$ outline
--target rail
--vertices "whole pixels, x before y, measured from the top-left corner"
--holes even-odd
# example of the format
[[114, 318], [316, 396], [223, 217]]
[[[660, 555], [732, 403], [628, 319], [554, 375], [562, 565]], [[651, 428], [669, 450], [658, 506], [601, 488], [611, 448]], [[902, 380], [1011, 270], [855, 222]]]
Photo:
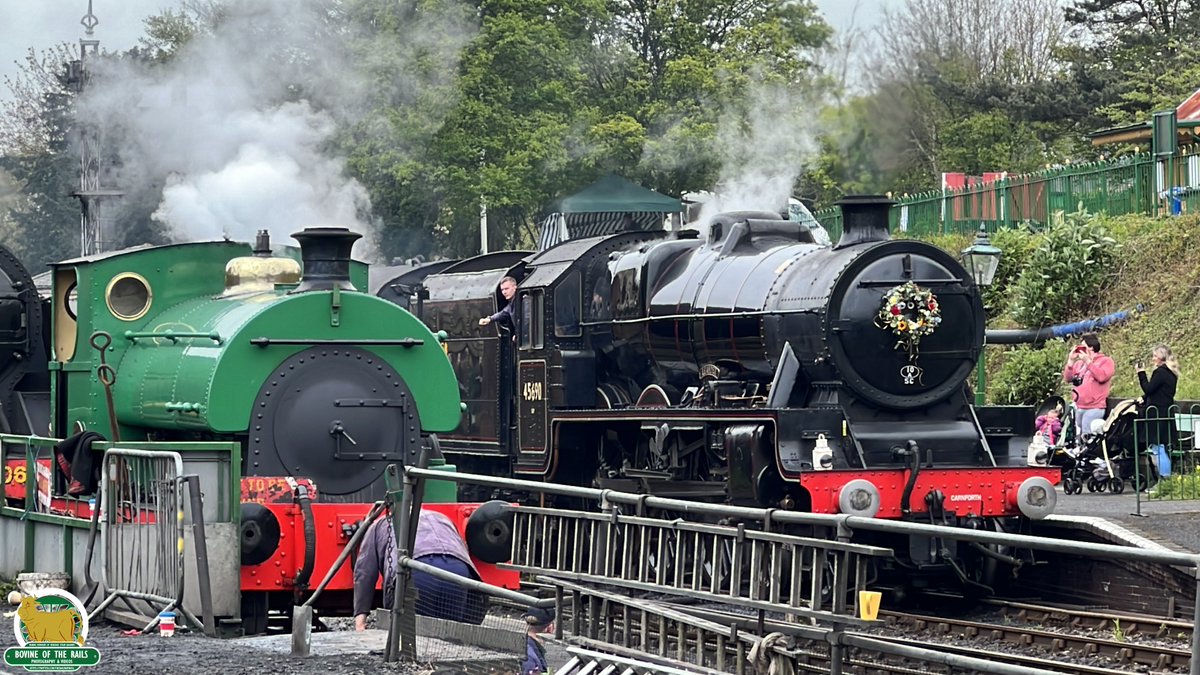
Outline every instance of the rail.
[[[724, 673], [827, 672], [836, 675], [856, 667], [856, 672], [928, 672], [886, 667], [878, 658], [881, 654], [928, 664], [935, 663], [976, 672], [996, 673], [1006, 675], [1048, 675], [1057, 664], [1041, 659], [1012, 657], [1027, 663], [1002, 662], [999, 655], [983, 652], [975, 645], [966, 654], [948, 645], [915, 644], [907, 640], [809, 626], [766, 618], [761, 615], [734, 615], [695, 605], [677, 605], [658, 600], [631, 597], [547, 577], [538, 580], [558, 587], [571, 620], [572, 634], [566, 641], [587, 650], [590, 662], [605, 666], [614, 662], [601, 655], [604, 651], [635, 662], [650, 672]], [[582, 658], [571, 668], [587, 664]]]
[[[855, 530], [859, 530], [928, 537], [934, 540], [949, 540], [1071, 554], [1096, 559], [1125, 560], [1177, 566], [1190, 570], [1196, 581], [1197, 598], [1200, 598], [1200, 555], [1163, 550], [1150, 550], [1107, 544], [1084, 543], [1018, 534], [989, 532], [927, 524], [842, 515], [817, 514], [704, 503], [607, 490], [463, 473], [448, 473], [412, 467], [404, 467], [405, 482], [417, 483], [426, 479], [444, 480], [511, 490], [524, 490], [534, 494], [557, 495], [596, 502], [607, 517], [621, 520], [621, 508], [628, 506], [633, 513], [644, 514], [648, 508], [688, 515], [700, 515], [733, 521], [762, 523], [765, 531], [771, 531], [775, 525], [789, 523], [829, 528], [841, 541], [847, 541]], [[1200, 630], [1192, 635], [1190, 675], [1200, 675]], [[1196, 602], [1192, 623], [1200, 625], [1200, 602]], [[513, 553], [517, 560], [524, 554], [516, 547]], [[634, 582], [626, 581], [623, 585], [628, 588], [637, 588]], [[516, 513], [527, 507], [516, 507]]]
[[[766, 531], [747, 530], [744, 525], [730, 526], [631, 516], [615, 512], [599, 513], [519, 506], [511, 508], [514, 515], [512, 568], [523, 573], [617, 586], [634, 591], [663, 593], [740, 606], [749, 609], [788, 613], [816, 621], [860, 625], [867, 623], [855, 618], [856, 606], [848, 606], [846, 598], [866, 589], [869, 558], [891, 557], [890, 549]], [[828, 603], [832, 611], [821, 609]]]

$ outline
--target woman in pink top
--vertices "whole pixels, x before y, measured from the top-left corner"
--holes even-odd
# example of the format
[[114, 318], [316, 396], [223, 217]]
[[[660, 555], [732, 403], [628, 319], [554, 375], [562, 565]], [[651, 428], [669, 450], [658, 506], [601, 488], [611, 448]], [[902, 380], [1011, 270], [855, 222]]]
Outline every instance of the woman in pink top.
[[1094, 420], [1102, 420], [1106, 411], [1107, 401], [1111, 388], [1111, 379], [1115, 371], [1115, 365], [1112, 359], [1101, 352], [1099, 339], [1093, 332], [1082, 335], [1080, 344], [1073, 348], [1067, 359], [1063, 372], [1063, 380], [1072, 383], [1074, 387], [1073, 396], [1076, 407], [1075, 419], [1076, 425], [1076, 438], [1083, 434], [1091, 434], [1090, 426]]

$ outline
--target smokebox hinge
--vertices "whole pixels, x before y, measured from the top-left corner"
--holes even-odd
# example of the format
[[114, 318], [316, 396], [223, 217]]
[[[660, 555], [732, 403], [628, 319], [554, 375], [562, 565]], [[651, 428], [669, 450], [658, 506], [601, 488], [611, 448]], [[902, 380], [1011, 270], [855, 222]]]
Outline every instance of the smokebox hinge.
[[333, 285], [331, 296], [330, 317], [330, 323], [331, 327], [340, 327], [340, 312], [341, 308], [340, 289], [337, 285]]

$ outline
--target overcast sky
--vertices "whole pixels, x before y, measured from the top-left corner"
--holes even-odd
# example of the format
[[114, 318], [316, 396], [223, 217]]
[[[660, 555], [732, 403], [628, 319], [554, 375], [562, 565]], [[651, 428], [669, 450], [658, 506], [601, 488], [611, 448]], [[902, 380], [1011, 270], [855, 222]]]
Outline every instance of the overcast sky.
[[[11, 93], [2, 85], [4, 78], [14, 76], [30, 47], [39, 51], [63, 42], [76, 43], [85, 33], [79, 21], [87, 11], [88, 0], [0, 0], [0, 97], [7, 98]], [[143, 19], [164, 9], [178, 6], [180, 0], [93, 0], [93, 12], [99, 20], [94, 36], [105, 50], [123, 50], [135, 46], [143, 31]], [[904, 0], [816, 0], [817, 6], [826, 16], [828, 22], [840, 31], [853, 24], [860, 29], [874, 27], [885, 7], [898, 7]], [[858, 7], [856, 18], [853, 12]]]

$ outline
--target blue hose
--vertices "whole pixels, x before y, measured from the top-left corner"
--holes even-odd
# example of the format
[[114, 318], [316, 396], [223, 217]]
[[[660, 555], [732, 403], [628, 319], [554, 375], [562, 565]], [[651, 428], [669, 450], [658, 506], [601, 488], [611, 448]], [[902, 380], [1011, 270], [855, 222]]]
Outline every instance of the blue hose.
[[1070, 323], [1034, 329], [992, 329], [985, 332], [986, 344], [1029, 344], [1042, 345], [1046, 340], [1065, 338], [1093, 331], [1132, 319], [1144, 310], [1144, 306], [1139, 303], [1133, 309], [1116, 312], [1096, 318]]

